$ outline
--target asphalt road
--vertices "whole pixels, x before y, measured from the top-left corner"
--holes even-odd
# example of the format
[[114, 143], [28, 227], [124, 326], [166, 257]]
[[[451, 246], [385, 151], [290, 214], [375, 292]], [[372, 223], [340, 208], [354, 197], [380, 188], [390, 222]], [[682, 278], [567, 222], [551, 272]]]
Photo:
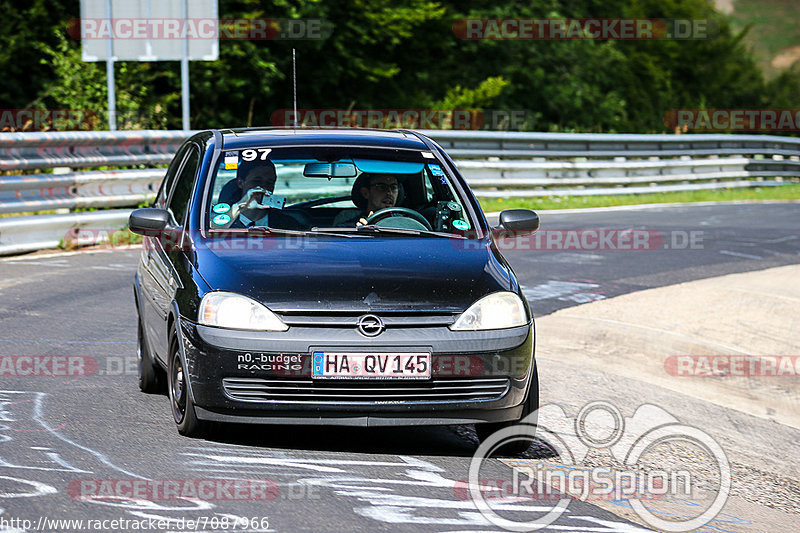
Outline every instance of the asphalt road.
[[[800, 204], [796, 203], [698, 205], [563, 213], [552, 211], [541, 215], [540, 232], [535, 236], [508, 243], [504, 253], [521, 279], [535, 315], [542, 316], [566, 307], [646, 289], [739, 272], [758, 270], [800, 262]], [[624, 231], [640, 237], [637, 248], [635, 237], [619, 237]], [[580, 248], [582, 238], [589, 245], [605, 249]], [[591, 233], [605, 231], [605, 241]]]
[[[472, 428], [365, 429], [225, 426], [212, 441], [180, 438], [173, 425], [166, 396], [139, 393], [135, 373], [135, 317], [131, 281], [138, 257], [137, 250], [18, 258], [0, 261], [0, 356], [47, 356], [84, 370], [79, 376], [0, 376], [0, 531], [77, 530], [76, 524], [39, 524], [40, 519], [83, 520], [82, 529], [121, 530], [118, 524], [85, 522], [89, 520], [171, 519], [167, 531], [272, 531], [504, 531], [486, 521], [454, 483], [467, 479], [468, 464], [477, 444]], [[748, 204], [542, 215], [542, 230], [618, 229], [645, 230], [662, 234], [662, 246], [652, 250], [576, 250], [555, 246], [539, 250], [510, 249], [505, 253], [520, 277], [535, 313], [540, 316], [567, 306], [649, 288], [720, 275], [800, 262], [800, 211], [797, 204]], [[552, 527], [572, 531], [637, 531], [639, 527], [597, 506], [575, 500]], [[134, 500], [121, 497], [123, 484], [136, 481], [157, 495]], [[513, 501], [504, 509], [509, 517], [527, 516], [538, 510]], [[494, 460], [481, 475], [507, 476], [507, 465]], [[676, 244], [695, 231], [695, 248], [663, 247], [663, 243]], [[215, 490], [213, 497], [191, 498], [191, 489]], [[242, 491], [224, 483], [233, 479], [252, 480]], [[166, 486], [179, 487], [183, 495], [165, 494]], [[165, 530], [151, 521], [150, 530]], [[527, 456], [537, 458], [535, 447]]]

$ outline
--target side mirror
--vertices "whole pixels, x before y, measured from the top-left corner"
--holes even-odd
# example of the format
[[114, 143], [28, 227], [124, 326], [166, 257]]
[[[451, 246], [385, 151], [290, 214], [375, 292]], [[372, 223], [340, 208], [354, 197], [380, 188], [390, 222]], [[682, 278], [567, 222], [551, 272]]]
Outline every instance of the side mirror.
[[131, 231], [138, 234], [148, 236], [154, 236], [159, 234], [165, 230], [169, 225], [170, 217], [169, 212], [163, 209], [153, 208], [141, 208], [133, 211], [129, 217], [129, 221], [128, 225]]
[[495, 234], [512, 234], [515, 236], [521, 236], [534, 233], [538, 230], [540, 222], [538, 214], [532, 210], [524, 209], [509, 209], [501, 212], [499, 219], [500, 225], [492, 229]]

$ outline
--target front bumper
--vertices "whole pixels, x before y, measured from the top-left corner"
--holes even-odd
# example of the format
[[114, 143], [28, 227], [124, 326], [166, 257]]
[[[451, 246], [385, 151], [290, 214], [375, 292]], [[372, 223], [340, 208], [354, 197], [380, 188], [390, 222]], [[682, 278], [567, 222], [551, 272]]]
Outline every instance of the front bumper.
[[[181, 337], [190, 390], [198, 418], [220, 422], [370, 426], [465, 424], [470, 423], [512, 421], [520, 418], [529, 387], [538, 387], [538, 383], [532, 383], [534, 342], [533, 324], [511, 329], [481, 332], [454, 332], [445, 327], [391, 328], [377, 338], [365, 338], [354, 329], [331, 327], [292, 327], [286, 332], [257, 332], [224, 330], [200, 325], [181, 318]], [[426, 352], [431, 354], [431, 378], [427, 380], [320, 380], [311, 378], [311, 353], [318, 350], [360, 352]]]

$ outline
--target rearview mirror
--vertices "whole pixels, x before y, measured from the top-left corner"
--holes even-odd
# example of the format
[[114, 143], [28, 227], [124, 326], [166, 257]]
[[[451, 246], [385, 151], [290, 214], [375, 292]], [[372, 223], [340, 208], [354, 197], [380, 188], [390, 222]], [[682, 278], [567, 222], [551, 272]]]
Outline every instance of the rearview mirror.
[[307, 177], [345, 178], [356, 177], [357, 173], [355, 164], [351, 162], [336, 162], [332, 163], [309, 163], [305, 165], [303, 175]]

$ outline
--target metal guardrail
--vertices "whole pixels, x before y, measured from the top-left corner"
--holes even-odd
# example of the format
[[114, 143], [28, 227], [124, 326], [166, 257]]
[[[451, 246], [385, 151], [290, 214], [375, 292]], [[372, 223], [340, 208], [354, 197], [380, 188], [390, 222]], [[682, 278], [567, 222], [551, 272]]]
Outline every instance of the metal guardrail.
[[797, 156], [800, 152], [800, 138], [758, 135], [688, 134], [683, 135], [663, 134], [605, 134], [463, 131], [425, 130], [421, 132], [432, 137], [455, 158], [484, 158], [491, 157], [514, 158], [607, 158], [616, 157], [635, 158], [688, 156], [692, 157], [766, 154], [770, 155]]
[[154, 197], [164, 173], [164, 169], [145, 169], [139, 170], [93, 171], [58, 174], [21, 175], [0, 177], [0, 213], [14, 213], [43, 211], [56, 209], [103, 208], [135, 205]]
[[74, 213], [63, 215], [43, 215], [24, 217], [15, 217], [0, 219], [0, 255], [8, 255], [57, 247], [69, 240], [84, 245], [98, 244], [108, 239], [113, 230], [126, 227], [131, 209], [122, 209], [91, 212]]
[[[483, 197], [626, 194], [779, 185], [783, 179], [800, 177], [800, 138], [754, 135], [623, 135], [423, 130], [451, 154], [477, 195]], [[177, 131], [129, 131], [117, 132], [1, 133], [0, 138], [0, 171], [25, 171], [56, 168], [76, 169], [129, 166], [151, 167], [168, 163], [181, 142], [193, 132]], [[10, 214], [85, 208], [133, 207], [153, 197], [163, 176], [164, 168], [143, 168], [137, 169], [76, 171], [0, 176], [0, 214]], [[130, 210], [123, 210], [0, 218], [0, 255], [23, 252], [56, 246], [68, 235], [85, 226], [124, 227]], [[104, 232], [85, 232], [84, 244], [91, 244], [92, 235], [101, 240]]]
[[168, 163], [182, 141], [189, 136], [189, 132], [148, 130], [149, 131], [97, 132], [57, 132], [5, 133], [0, 134], [0, 171], [42, 169], [58, 167], [77, 168], [87, 168], [105, 166], [159, 165]]

